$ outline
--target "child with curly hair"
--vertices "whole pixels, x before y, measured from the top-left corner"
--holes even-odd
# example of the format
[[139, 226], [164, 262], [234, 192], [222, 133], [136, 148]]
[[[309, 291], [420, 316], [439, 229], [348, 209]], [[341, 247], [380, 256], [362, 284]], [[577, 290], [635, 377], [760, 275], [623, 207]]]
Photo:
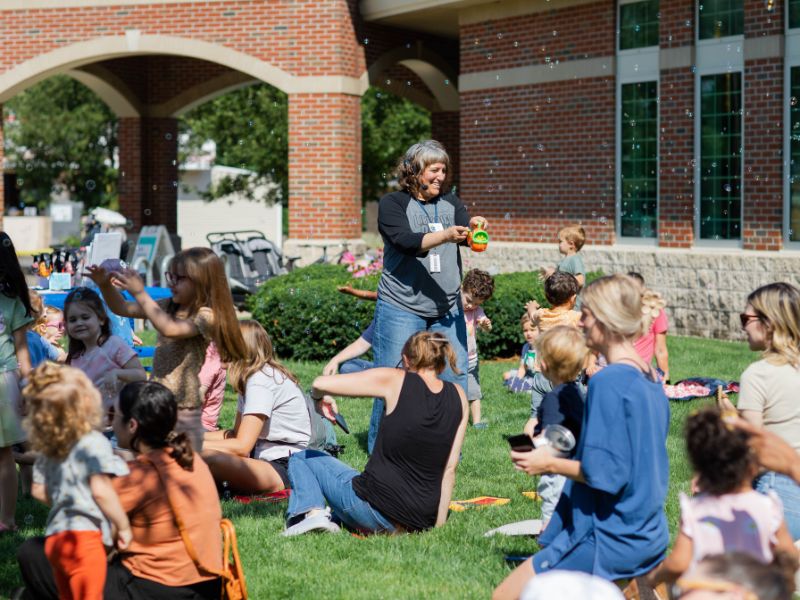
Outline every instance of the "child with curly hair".
[[100, 394], [85, 375], [76, 368], [46, 362], [32, 371], [23, 395], [30, 412], [24, 422], [32, 448], [40, 454], [34, 465], [33, 497], [51, 507], [46, 526], [45, 552], [52, 567], [60, 599], [102, 599], [106, 572], [106, 548], [112, 546], [115, 538], [118, 549], [125, 549], [131, 541], [132, 535], [130, 524], [111, 483], [111, 476], [127, 475], [129, 471], [123, 460], [114, 454], [109, 440], [98, 431], [103, 414]]
[[525, 341], [520, 352], [520, 361], [518, 369], [506, 371], [503, 376], [504, 380], [503, 385], [510, 391], [516, 393], [530, 392], [533, 385], [534, 376], [537, 371], [536, 362], [536, 352], [534, 347], [534, 343], [538, 336], [538, 331], [533, 324], [527, 312], [521, 316], [520, 323]]
[[691, 567], [707, 556], [740, 552], [750, 555], [763, 563], [771, 563], [778, 551], [797, 559], [797, 553], [783, 516], [782, 503], [774, 493], [762, 494], [752, 489], [752, 480], [758, 472], [758, 465], [749, 445], [749, 434], [741, 429], [728, 426], [717, 407], [703, 410], [689, 417], [686, 424], [686, 437], [689, 456], [696, 473], [700, 493], [691, 498], [681, 495], [681, 526], [671, 554], [648, 575], [648, 583], [654, 587], [662, 582], [673, 582]]
[[556, 271], [546, 278], [544, 284], [545, 297], [550, 304], [551, 308], [542, 308], [534, 299], [526, 304], [527, 314], [540, 334], [557, 326], [564, 325], [576, 327], [580, 316], [574, 309], [576, 300], [580, 287], [577, 279], [570, 273]]
[[467, 378], [467, 398], [469, 402], [473, 426], [477, 429], [485, 429], [488, 425], [481, 420], [481, 405], [482, 393], [480, 385], [477, 342], [476, 337], [477, 329], [484, 331], [491, 331], [491, 321], [480, 306], [492, 297], [494, 290], [494, 280], [488, 272], [477, 269], [472, 269], [466, 273], [462, 282], [461, 293], [467, 332], [468, 369]]

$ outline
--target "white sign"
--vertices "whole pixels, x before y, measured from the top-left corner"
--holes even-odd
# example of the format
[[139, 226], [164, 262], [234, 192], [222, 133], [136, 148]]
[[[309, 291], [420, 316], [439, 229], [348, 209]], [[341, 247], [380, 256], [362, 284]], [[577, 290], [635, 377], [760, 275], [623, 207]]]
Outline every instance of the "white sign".
[[51, 204], [50, 209], [50, 215], [53, 222], [71, 222], [73, 218], [73, 206], [70, 204]]

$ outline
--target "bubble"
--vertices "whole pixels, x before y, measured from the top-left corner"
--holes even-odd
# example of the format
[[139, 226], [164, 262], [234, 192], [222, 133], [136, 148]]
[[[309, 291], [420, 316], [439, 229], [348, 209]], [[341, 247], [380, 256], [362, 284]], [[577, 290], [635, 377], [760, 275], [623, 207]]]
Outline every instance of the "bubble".
[[368, 45], [369, 44], [369, 40], [370, 39], [366, 38], [365, 37], [363, 41], [364, 45]]
[[558, 35], [557, 30], [553, 30], [552, 32], [552, 36], [555, 37]]
[[544, 145], [540, 143], [539, 145], [538, 143], [536, 147], [538, 151], [542, 152], [545, 150], [545, 146]]
[[172, 133], [166, 133], [165, 135], [165, 139], [169, 141], [170, 140], [172, 140]]
[[449, 79], [445, 79], [444, 82], [445, 85], [450, 85], [450, 81]]
[[518, 46], [519, 48], [519, 43], [518, 41], [514, 41], [513, 43], [513, 47], [517, 48]]
[[152, 188], [153, 191], [157, 191], [158, 189], [158, 185], [153, 183]]
[[484, 101], [484, 105], [488, 107], [491, 106], [492, 101], [491, 100], [490, 98], [485, 98]]
[[476, 46], [480, 44], [480, 42], [479, 38], [475, 38], [474, 41], [474, 45], [476, 45]]
[[723, 188], [726, 193], [730, 193], [732, 191], [732, 187], [731, 184], [727, 183], [723, 185]]
[[385, 85], [391, 85], [391, 79], [387, 79], [385, 83], [387, 84]]
[[798, 101], [797, 97], [793, 96], [792, 96], [790, 100], [791, 107], [792, 106], [796, 106]]
[[90, 179], [86, 181], [85, 185], [86, 187], [89, 191], [93, 191], [96, 187], [96, 183], [95, 181]]
[[3, 245], [7, 247], [10, 247], [12, 244], [11, 240], [7, 238], [3, 240]]
[[599, 220], [599, 221], [601, 224], [605, 224], [607, 223], [607, 219], [605, 216], [601, 216]]
[[486, 56], [487, 60], [491, 60], [493, 55], [491, 54], [493, 53], [487, 53]]
[[30, 526], [34, 523], [34, 518], [32, 514], [27, 514], [24, 518], [24, 522], [26, 526]]
[[150, 216], [152, 213], [151, 209], [147, 208], [146, 210], [145, 208], [143, 212], [145, 216]]

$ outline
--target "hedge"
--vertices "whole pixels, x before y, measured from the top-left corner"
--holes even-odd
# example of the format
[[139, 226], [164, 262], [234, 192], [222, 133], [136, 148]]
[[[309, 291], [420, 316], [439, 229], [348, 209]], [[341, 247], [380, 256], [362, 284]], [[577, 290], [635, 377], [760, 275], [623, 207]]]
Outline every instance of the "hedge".
[[[353, 278], [343, 265], [313, 265], [267, 281], [250, 299], [249, 305], [253, 318], [259, 321], [271, 335], [277, 355], [286, 359], [323, 361], [327, 360], [356, 339], [371, 321], [374, 309], [374, 302], [360, 300], [338, 292], [337, 286], [347, 284], [360, 289], [376, 290], [380, 274], [362, 278]], [[519, 321], [527, 301], [534, 299], [547, 306], [542, 285], [537, 273], [520, 272], [495, 275], [495, 294], [483, 307], [493, 324], [492, 332], [478, 332], [479, 355], [484, 359], [512, 357], [518, 354], [523, 341]], [[586, 281], [597, 278], [601, 273], [589, 273]]]

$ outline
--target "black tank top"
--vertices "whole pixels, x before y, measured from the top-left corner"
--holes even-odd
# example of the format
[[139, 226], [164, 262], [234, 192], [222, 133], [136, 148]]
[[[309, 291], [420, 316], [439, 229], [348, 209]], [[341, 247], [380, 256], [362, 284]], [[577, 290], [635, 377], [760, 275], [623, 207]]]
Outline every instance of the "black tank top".
[[395, 410], [383, 418], [372, 454], [363, 473], [351, 480], [355, 493], [386, 517], [410, 530], [422, 530], [435, 526], [441, 492], [443, 475], [456, 433], [463, 416], [462, 404], [455, 385], [447, 381], [439, 393], [432, 393], [417, 373], [406, 373]]

